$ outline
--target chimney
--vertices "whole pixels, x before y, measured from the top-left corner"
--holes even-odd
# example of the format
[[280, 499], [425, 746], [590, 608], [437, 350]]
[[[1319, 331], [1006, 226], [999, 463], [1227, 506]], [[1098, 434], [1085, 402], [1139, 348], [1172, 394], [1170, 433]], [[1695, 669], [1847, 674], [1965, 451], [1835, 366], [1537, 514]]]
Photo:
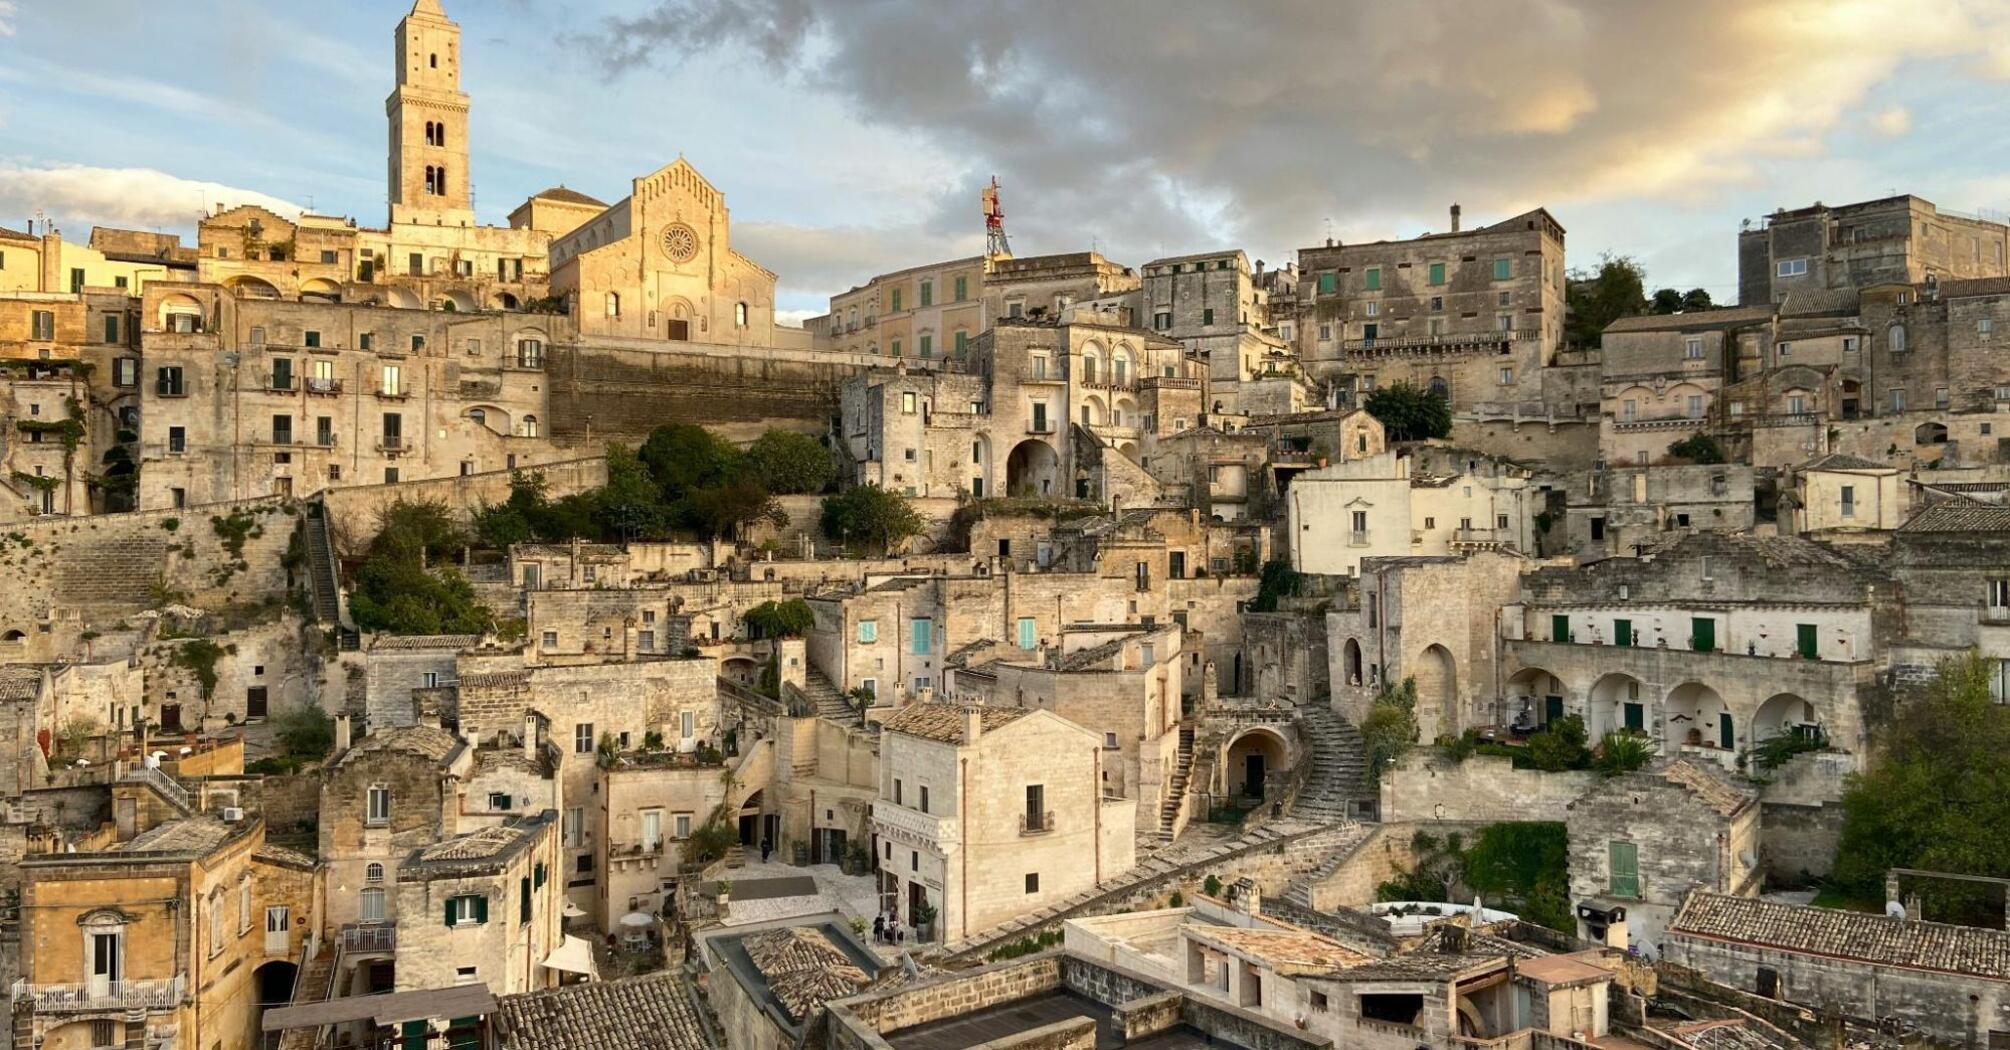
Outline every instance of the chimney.
[[1255, 273], [1260, 276], [1264, 271], [1265, 261], [1259, 258], [1255, 264]]
[[536, 715], [526, 711], [524, 718], [524, 729], [522, 735], [524, 754], [527, 759], [535, 760], [538, 755], [537, 726]]
[[1456, 233], [1460, 231], [1461, 225], [1461, 208], [1459, 204], [1453, 203], [1450, 207], [1450, 231]]
[[346, 714], [336, 718], [334, 750], [337, 755], [347, 751], [350, 747], [352, 742], [352, 730], [350, 718]]
[[983, 732], [981, 707], [973, 706], [965, 708], [965, 746], [976, 746]]

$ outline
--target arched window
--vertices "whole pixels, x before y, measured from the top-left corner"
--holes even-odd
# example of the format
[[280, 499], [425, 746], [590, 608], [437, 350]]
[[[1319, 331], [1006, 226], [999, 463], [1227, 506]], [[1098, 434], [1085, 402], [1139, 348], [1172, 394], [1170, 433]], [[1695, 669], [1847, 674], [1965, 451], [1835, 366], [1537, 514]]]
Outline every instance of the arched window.
[[1904, 324], [1898, 323], [1891, 326], [1888, 332], [1888, 343], [1889, 351], [1894, 354], [1903, 353], [1907, 351], [1907, 332]]
[[437, 169], [433, 166], [429, 165], [424, 168], [424, 187], [426, 195], [435, 195], [437, 191]]
[[435, 140], [434, 145], [442, 147], [447, 145], [445, 138], [446, 126], [442, 121], [435, 124]]
[[470, 409], [468, 414], [468, 418], [479, 425], [485, 425], [486, 418], [486, 414], [484, 410], [480, 408]]
[[443, 165], [437, 168], [436, 189], [437, 195], [443, 196], [447, 194], [448, 179], [447, 168]]
[[365, 876], [366, 881], [374, 883], [383, 881], [385, 873], [384, 864], [372, 862], [366, 865]]
[[521, 436], [529, 438], [539, 437], [539, 420], [533, 415], [525, 415], [521, 422]]
[[1434, 376], [1429, 380], [1428, 389], [1431, 396], [1441, 399], [1449, 399], [1449, 388], [1448, 383], [1443, 377]]
[[620, 318], [620, 297], [618, 293], [610, 292], [606, 294], [606, 316], [610, 318]]
[[735, 307], [735, 326], [745, 328], [748, 324], [748, 317], [749, 313], [747, 304], [744, 302], [738, 302]]

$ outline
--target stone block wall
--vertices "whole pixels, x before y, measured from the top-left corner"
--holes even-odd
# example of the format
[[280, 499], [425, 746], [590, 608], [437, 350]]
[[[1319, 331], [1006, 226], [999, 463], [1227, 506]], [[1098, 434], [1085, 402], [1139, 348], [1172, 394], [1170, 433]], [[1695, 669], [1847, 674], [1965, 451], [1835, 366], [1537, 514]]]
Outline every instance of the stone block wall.
[[1599, 775], [1590, 771], [1545, 772], [1515, 769], [1512, 760], [1504, 756], [1472, 755], [1463, 762], [1454, 762], [1436, 749], [1417, 749], [1404, 756], [1396, 767], [1383, 775], [1380, 786], [1381, 814], [1383, 821], [1458, 821], [1488, 823], [1508, 821], [1564, 821], [1570, 805], [1592, 788]]

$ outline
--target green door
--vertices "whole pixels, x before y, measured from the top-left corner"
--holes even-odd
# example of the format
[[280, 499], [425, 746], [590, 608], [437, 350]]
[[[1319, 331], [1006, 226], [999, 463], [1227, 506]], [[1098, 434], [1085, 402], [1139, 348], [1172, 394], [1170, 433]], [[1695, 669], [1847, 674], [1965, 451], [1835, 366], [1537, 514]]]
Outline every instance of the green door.
[[1564, 718], [1564, 702], [1563, 697], [1556, 695], [1545, 696], [1544, 713], [1544, 725], [1554, 724]]
[[1638, 869], [1637, 844], [1612, 840], [1609, 844], [1609, 895], [1620, 898], [1636, 898], [1640, 896]]
[[1797, 629], [1797, 649], [1800, 656], [1806, 659], [1818, 659], [1819, 646], [1817, 626], [1812, 624], [1798, 624]]
[[1634, 644], [1631, 624], [1629, 619], [1614, 619], [1613, 626], [1614, 645], [1622, 647], [1629, 647]]
[[1692, 618], [1692, 650], [1699, 652], [1711, 652], [1715, 650], [1715, 627], [1714, 620], [1707, 618]]
[[1644, 732], [1644, 706], [1637, 702], [1626, 702], [1624, 706], [1624, 726], [1628, 731]]
[[1719, 715], [1719, 745], [1726, 750], [1731, 750], [1735, 748], [1734, 726], [1732, 717], [1727, 711]]
[[1571, 638], [1569, 618], [1567, 614], [1552, 614], [1552, 621], [1551, 640], [1557, 642], [1569, 642]]

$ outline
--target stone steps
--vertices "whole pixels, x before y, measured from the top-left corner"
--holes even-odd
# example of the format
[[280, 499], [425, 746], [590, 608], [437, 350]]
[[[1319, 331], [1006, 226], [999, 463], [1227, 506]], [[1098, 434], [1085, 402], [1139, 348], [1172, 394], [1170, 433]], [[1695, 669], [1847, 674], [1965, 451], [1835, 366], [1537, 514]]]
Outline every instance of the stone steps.
[[1311, 770], [1291, 809], [1292, 816], [1324, 822], [1338, 822], [1349, 818], [1353, 800], [1365, 797], [1366, 771], [1365, 747], [1358, 730], [1322, 702], [1299, 710], [1299, 727], [1310, 753]]
[[818, 716], [848, 726], [857, 726], [861, 724], [859, 714], [840, 690], [818, 669], [812, 667], [807, 669], [802, 693], [813, 703]]
[[1291, 880], [1284, 895], [1285, 899], [1307, 910], [1312, 910], [1311, 887], [1329, 877], [1350, 859], [1368, 838], [1373, 830], [1370, 826], [1356, 825], [1356, 832], [1334, 847], [1312, 870], [1302, 877]]

